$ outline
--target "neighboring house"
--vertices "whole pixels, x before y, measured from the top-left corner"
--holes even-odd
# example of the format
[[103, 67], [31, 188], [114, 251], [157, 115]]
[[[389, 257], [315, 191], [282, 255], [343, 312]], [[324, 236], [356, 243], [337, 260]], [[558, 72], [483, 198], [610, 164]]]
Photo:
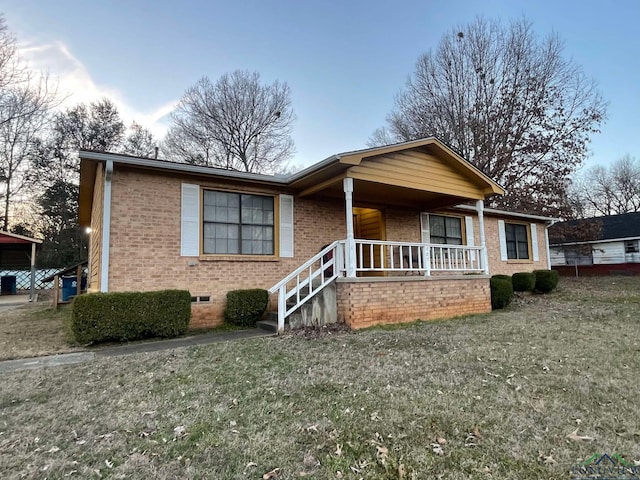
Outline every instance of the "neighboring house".
[[448, 317], [491, 310], [488, 274], [549, 269], [547, 231], [551, 219], [483, 208], [485, 198], [505, 193], [501, 187], [440, 141], [432, 138], [336, 155], [290, 176], [253, 174], [107, 153], [80, 151], [81, 165], [79, 223], [91, 228], [89, 254], [89, 291], [140, 291], [170, 288], [188, 289], [193, 296], [192, 327], [220, 324], [228, 290], [260, 287], [271, 291], [271, 309], [279, 312], [279, 328], [283, 328], [285, 319], [306, 302], [305, 322], [343, 321], [355, 328], [376, 324]]
[[[550, 252], [551, 266], [562, 274], [573, 275], [577, 273], [581, 275], [640, 274], [640, 212], [590, 218], [559, 223], [550, 228], [551, 244]], [[588, 230], [590, 226], [594, 233], [592, 238], [579, 237], [571, 234], [560, 236], [560, 232], [578, 229]]]

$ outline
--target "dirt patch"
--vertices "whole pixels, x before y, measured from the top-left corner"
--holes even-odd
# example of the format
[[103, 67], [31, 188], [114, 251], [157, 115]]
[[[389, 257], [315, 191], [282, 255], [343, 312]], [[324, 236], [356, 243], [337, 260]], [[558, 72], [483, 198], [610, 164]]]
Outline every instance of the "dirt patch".
[[308, 327], [304, 327], [288, 330], [285, 333], [286, 336], [295, 337], [301, 337], [307, 339], [314, 339], [328, 337], [338, 335], [346, 335], [354, 333], [350, 328], [350, 327], [343, 323], [335, 323], [333, 324], [329, 324], [322, 326]]

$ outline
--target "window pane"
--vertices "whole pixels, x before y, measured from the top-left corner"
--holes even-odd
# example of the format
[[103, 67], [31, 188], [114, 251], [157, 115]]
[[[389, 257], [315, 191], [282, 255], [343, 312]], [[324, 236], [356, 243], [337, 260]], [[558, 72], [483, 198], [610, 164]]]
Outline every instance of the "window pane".
[[521, 259], [527, 259], [529, 258], [528, 249], [528, 243], [526, 242], [518, 242], [518, 258]]
[[517, 259], [517, 253], [516, 246], [515, 242], [506, 241], [508, 242], [506, 243], [507, 249], [507, 255], [508, 259]]
[[237, 253], [238, 249], [238, 243], [239, 227], [233, 224], [205, 223], [203, 227], [203, 252], [209, 254], [218, 254]]
[[506, 238], [507, 242], [514, 241], [515, 241], [515, 225], [507, 224], [505, 224], [505, 230]]
[[430, 215], [429, 219], [430, 229], [430, 235], [437, 237], [445, 237], [445, 224], [444, 217], [440, 216]]
[[462, 238], [461, 218], [447, 217], [446, 220], [446, 225], [447, 237]]

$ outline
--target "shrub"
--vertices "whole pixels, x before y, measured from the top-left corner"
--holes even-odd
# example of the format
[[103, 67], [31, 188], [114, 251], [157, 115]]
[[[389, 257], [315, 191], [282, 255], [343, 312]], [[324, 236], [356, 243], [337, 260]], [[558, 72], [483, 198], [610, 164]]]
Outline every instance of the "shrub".
[[164, 290], [151, 292], [134, 292], [94, 293], [76, 297], [72, 305], [71, 330], [75, 340], [83, 344], [110, 341], [125, 341], [156, 337], [174, 337], [184, 334], [187, 330], [191, 315], [191, 296], [187, 290]]
[[235, 290], [227, 292], [227, 301], [224, 313], [225, 320], [230, 323], [241, 326], [255, 326], [256, 322], [261, 318], [267, 307], [269, 297], [267, 291], [262, 289], [247, 289], [245, 290]]
[[510, 275], [496, 274], [497, 275], [493, 275], [492, 278], [507, 280], [510, 282], [512, 282], [512, 278]]
[[493, 310], [502, 309], [510, 304], [513, 293], [513, 287], [510, 279], [501, 278], [494, 275], [490, 280], [491, 302]]
[[534, 290], [536, 283], [536, 275], [532, 272], [521, 272], [513, 274], [512, 279], [513, 290], [517, 292], [529, 292]]
[[558, 272], [554, 270], [535, 270], [534, 272], [536, 281], [535, 282], [535, 290], [542, 293], [548, 293], [555, 289], [557, 286], [559, 278]]

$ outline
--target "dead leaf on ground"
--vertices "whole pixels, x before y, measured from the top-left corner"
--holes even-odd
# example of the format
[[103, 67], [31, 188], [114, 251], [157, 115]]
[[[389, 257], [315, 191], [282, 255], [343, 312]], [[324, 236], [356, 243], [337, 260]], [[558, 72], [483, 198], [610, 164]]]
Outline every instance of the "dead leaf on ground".
[[444, 452], [440, 444], [438, 443], [432, 443], [431, 446], [433, 453], [437, 454], [435, 455], [443, 456], [444, 454]]
[[546, 465], [556, 465], [557, 462], [553, 457], [551, 452], [548, 456], [543, 453], [544, 452], [539, 451], [539, 456], [538, 458]]
[[174, 438], [181, 438], [185, 436], [186, 436], [187, 432], [186, 427], [182, 425], [181, 425], [174, 428]]
[[263, 480], [271, 480], [277, 478], [280, 472], [280, 468], [276, 468], [262, 475]]
[[336, 449], [334, 453], [337, 456], [341, 456], [342, 454], [342, 444], [337, 444], [336, 447]]
[[386, 462], [386, 458], [388, 454], [388, 450], [386, 447], [382, 446], [376, 446], [376, 455], [378, 459], [379, 462], [384, 465]]
[[578, 429], [574, 430], [574, 431], [567, 435], [567, 438], [573, 441], [579, 442], [580, 441], [592, 441], [595, 439], [592, 437], [588, 436], [584, 436], [578, 435]]

